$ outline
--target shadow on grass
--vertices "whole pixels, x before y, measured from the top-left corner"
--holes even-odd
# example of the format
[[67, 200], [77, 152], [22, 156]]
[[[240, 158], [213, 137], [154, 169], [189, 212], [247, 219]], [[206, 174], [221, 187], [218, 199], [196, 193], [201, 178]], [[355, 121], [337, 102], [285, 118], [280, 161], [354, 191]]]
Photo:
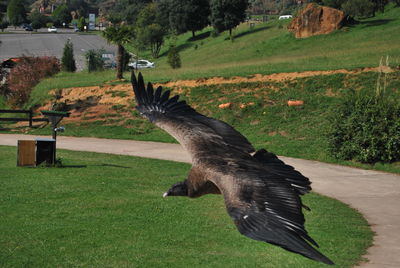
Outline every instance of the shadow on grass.
[[[178, 46], [176, 46], [176, 47], [179, 52], [183, 50], [191, 47], [193, 45], [189, 43], [184, 43], [186, 44], [182, 44]], [[166, 56], [168, 55], [169, 50], [166, 51], [159, 55], [159, 57]]]
[[112, 167], [123, 168], [130, 169], [131, 167], [124, 166], [111, 164], [99, 164], [101, 165], [96, 165], [94, 166], [108, 167]]
[[204, 39], [209, 37], [211, 33], [211, 31], [206, 31], [208, 32], [205, 32], [195, 36], [196, 37], [192, 37], [188, 38], [188, 41], [196, 41]]
[[384, 25], [389, 23], [393, 21], [393, 19], [378, 19], [380, 20], [364, 21], [360, 21], [350, 22], [350, 25], [348, 26], [352, 26], [361, 25], [365, 27], [371, 27]]
[[251, 29], [247, 31], [240, 33], [236, 35], [234, 35], [234, 39], [240, 38], [247, 35], [261, 31], [271, 28], [270, 26], [262, 26], [264, 27], [260, 27], [252, 30]]
[[62, 168], [87, 168], [87, 165], [61, 165], [63, 166], [59, 166]]
[[[114, 167], [121, 168], [130, 169], [131, 167], [124, 166], [111, 164], [100, 164], [96, 165], [92, 165], [90, 166], [99, 167]], [[62, 168], [86, 168], [89, 166], [87, 165], [64, 165], [63, 163], [63, 165], [59, 167]]]
[[[261, 31], [271, 28], [271, 26], [262, 26], [264, 27], [260, 27], [255, 29], [250, 29], [247, 31], [242, 32], [236, 35], [233, 35], [233, 39], [241, 38], [241, 37]], [[230, 37], [229, 36], [224, 39], [225, 40], [230, 40]]]

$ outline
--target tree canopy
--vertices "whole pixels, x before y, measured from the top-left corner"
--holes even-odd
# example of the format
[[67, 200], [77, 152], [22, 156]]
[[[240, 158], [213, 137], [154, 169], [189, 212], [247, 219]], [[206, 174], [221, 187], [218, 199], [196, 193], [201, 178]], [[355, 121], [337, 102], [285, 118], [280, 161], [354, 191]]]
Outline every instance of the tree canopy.
[[7, 7], [7, 16], [9, 21], [11, 25], [17, 26], [26, 21], [26, 11], [24, 5], [24, 1], [22, 0], [10, 0]]
[[134, 25], [136, 23], [137, 17], [140, 12], [147, 4], [153, 2], [150, 0], [121, 0], [117, 1], [115, 6], [110, 11], [110, 13], [118, 14], [119, 18], [120, 16], [121, 21], [124, 21], [130, 25]]
[[47, 17], [41, 13], [39, 11], [35, 10], [28, 16], [28, 18], [31, 23], [33, 29], [38, 29], [45, 26], [48, 21]]
[[201, 30], [209, 24], [208, 18], [210, 14], [210, 8], [208, 0], [169, 0], [169, 22], [172, 29], [173, 29], [178, 33], [183, 33], [191, 30], [193, 38], [195, 35], [195, 31]]
[[210, 21], [212, 25], [218, 32], [222, 32], [229, 29], [230, 36], [232, 39], [232, 29], [238, 25], [245, 20], [246, 16], [246, 11], [248, 7], [248, 0], [211, 0], [210, 3], [211, 14], [210, 17]]
[[108, 27], [102, 32], [103, 37], [110, 43], [117, 45], [117, 78], [122, 80], [123, 76], [123, 66], [125, 50], [124, 45], [128, 44], [133, 39], [135, 35], [133, 27], [121, 24], [120, 25], [116, 25]]
[[64, 24], [62, 23], [68, 24], [71, 22], [72, 18], [71, 14], [67, 5], [65, 4], [58, 6], [54, 11], [52, 15], [53, 21], [53, 22], [56, 26], [60, 26]]
[[163, 25], [159, 20], [159, 9], [155, 3], [151, 3], [146, 6], [140, 13], [137, 20], [136, 27], [136, 37], [139, 47], [143, 47], [150, 46], [151, 51], [153, 57], [157, 58], [159, 54], [162, 45], [164, 41], [164, 38], [167, 33], [167, 26]]

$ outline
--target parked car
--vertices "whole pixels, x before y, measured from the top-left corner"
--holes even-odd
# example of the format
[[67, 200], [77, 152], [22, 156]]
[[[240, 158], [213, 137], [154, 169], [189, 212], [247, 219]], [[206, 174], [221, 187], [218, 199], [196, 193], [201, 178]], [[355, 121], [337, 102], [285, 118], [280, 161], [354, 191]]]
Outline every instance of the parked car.
[[155, 67], [155, 63], [147, 60], [139, 60], [136, 62], [137, 61], [129, 63], [128, 62], [128, 66], [131, 68], [138, 69], [153, 68]]
[[33, 29], [31, 25], [27, 25], [25, 28], [25, 31], [33, 31]]
[[281, 17], [280, 15], [278, 19], [280, 20], [293, 18], [292, 17], [292, 15], [282, 15]]
[[57, 28], [53, 26], [48, 28], [48, 32], [52, 32], [57, 33]]
[[106, 51], [102, 53], [103, 67], [107, 69], [109, 68], [114, 69], [112, 68], [116, 68], [117, 64], [115, 60], [115, 57], [113, 52], [106, 52]]

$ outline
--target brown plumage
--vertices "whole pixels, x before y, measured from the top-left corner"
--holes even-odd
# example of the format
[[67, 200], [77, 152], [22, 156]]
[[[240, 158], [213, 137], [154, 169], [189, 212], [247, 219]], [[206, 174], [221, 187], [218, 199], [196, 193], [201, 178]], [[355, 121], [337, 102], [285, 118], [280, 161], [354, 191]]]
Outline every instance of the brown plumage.
[[274, 154], [262, 149], [255, 152], [254, 148], [246, 138], [229, 125], [221, 121], [207, 117], [197, 112], [183, 101], [178, 101], [179, 95], [170, 98], [170, 91], [163, 92], [160, 86], [154, 92], [153, 85], [149, 82], [146, 89], [141, 73], [136, 80], [136, 76], [132, 72], [132, 83], [137, 103], [137, 108], [140, 114], [173, 136], [189, 152], [192, 162], [192, 167], [186, 179], [173, 185], [163, 196], [178, 196], [199, 197], [205, 194], [223, 194], [227, 211], [240, 233], [253, 239], [267, 242], [276, 245], [314, 260], [329, 264], [334, 263], [312, 246], [319, 246], [308, 234], [304, 227], [305, 220], [302, 211], [302, 204], [300, 196], [311, 191], [310, 181], [292, 167], [279, 160]]

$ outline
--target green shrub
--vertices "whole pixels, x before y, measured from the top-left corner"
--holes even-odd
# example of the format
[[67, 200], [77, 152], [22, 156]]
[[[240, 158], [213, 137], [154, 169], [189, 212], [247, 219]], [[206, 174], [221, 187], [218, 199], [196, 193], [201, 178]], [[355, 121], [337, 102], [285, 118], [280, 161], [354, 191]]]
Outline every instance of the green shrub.
[[171, 46], [168, 53], [168, 57], [167, 61], [170, 66], [174, 69], [182, 67], [181, 66], [181, 61], [178, 49], [174, 46]]
[[398, 102], [398, 93], [389, 93], [379, 88], [375, 91], [365, 89], [357, 92], [352, 90], [345, 95], [339, 105], [331, 114], [331, 120], [332, 124], [328, 136], [330, 153], [335, 157], [339, 159], [350, 160], [354, 160], [366, 163], [387, 162], [391, 162], [400, 160], [400, 105]]
[[85, 53], [85, 57], [87, 66], [89, 72], [98, 71], [100, 71], [104, 69], [104, 61], [102, 57], [102, 55], [104, 52], [103, 48], [98, 50], [94, 49], [90, 49]]
[[75, 72], [76, 70], [76, 66], [74, 57], [73, 46], [72, 42], [68, 39], [66, 43], [65, 44], [63, 51], [63, 55], [61, 61], [61, 67], [63, 71], [71, 72]]

